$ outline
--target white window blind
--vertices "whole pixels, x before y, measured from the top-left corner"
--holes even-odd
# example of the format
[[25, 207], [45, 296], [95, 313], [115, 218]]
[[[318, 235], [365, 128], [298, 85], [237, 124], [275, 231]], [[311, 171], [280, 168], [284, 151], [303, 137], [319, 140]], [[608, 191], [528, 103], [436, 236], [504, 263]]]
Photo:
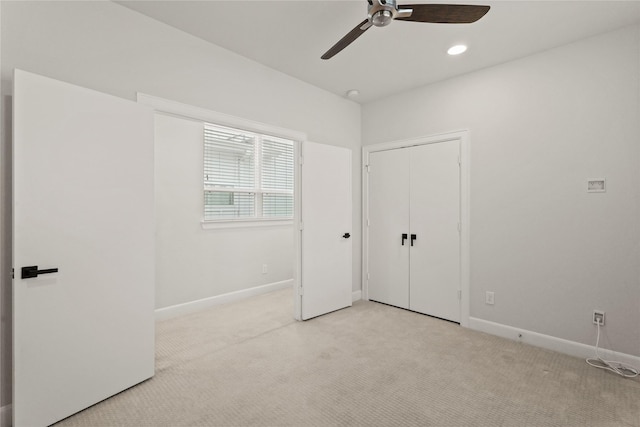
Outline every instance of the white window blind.
[[294, 141], [232, 128], [206, 123], [204, 127], [204, 221], [243, 219], [293, 218], [294, 148]]
[[261, 172], [263, 196], [262, 201], [262, 217], [273, 218], [291, 217], [293, 213], [293, 206], [294, 158], [293, 141], [266, 136], [262, 140]]
[[217, 187], [255, 189], [255, 136], [232, 129], [209, 125], [204, 125], [204, 163], [205, 185], [211, 185]]

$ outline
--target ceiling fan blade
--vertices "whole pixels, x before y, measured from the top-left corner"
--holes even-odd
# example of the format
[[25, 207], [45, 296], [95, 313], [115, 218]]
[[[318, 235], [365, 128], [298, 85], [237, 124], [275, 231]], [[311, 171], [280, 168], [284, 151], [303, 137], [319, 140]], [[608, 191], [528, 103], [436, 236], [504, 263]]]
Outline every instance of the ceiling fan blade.
[[372, 26], [367, 18], [363, 21], [354, 28], [340, 40], [324, 54], [321, 58], [325, 60], [329, 59], [338, 53], [359, 37], [361, 35], [368, 29]]
[[409, 4], [405, 5], [398, 5], [398, 9], [402, 10], [409, 9], [413, 10], [410, 16], [397, 16], [395, 20], [435, 23], [472, 23], [483, 17], [489, 10], [491, 6], [471, 5], [445, 4]]

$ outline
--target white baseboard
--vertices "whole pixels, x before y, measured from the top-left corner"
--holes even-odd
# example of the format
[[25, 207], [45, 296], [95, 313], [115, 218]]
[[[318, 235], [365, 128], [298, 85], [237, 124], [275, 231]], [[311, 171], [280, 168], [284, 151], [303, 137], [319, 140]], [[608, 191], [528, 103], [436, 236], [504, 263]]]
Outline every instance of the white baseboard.
[[9, 405], [5, 405], [0, 408], [0, 427], [11, 427], [12, 425], [12, 404], [7, 404]]
[[352, 294], [352, 302], [358, 301], [358, 300], [362, 299], [362, 291], [360, 290], [356, 291], [353, 291]]
[[293, 287], [293, 279], [277, 282], [215, 296], [162, 308], [155, 310], [155, 320], [163, 320], [195, 312], [214, 306], [227, 303], [278, 290]]
[[[581, 358], [595, 357], [595, 346], [588, 345], [555, 337], [513, 327], [481, 319], [469, 317], [469, 328], [475, 330], [518, 341], [535, 346]], [[640, 368], [640, 357], [605, 349], [600, 348], [599, 353], [603, 359], [616, 361], [631, 365], [636, 368]]]

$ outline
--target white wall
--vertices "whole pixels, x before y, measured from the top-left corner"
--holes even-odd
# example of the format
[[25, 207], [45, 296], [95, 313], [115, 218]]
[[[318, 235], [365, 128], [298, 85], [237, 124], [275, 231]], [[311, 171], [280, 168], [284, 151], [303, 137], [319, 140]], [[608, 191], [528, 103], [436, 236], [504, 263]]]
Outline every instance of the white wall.
[[[228, 114], [306, 133], [312, 141], [353, 148], [354, 291], [360, 288], [360, 123], [365, 143], [370, 144], [466, 128], [471, 129], [471, 316], [592, 345], [591, 311], [595, 308], [607, 311], [606, 344], [622, 352], [640, 355], [640, 246], [640, 171], [638, 78], [640, 70], [638, 28], [633, 27], [365, 105], [361, 122], [359, 106], [109, 2], [0, 2], [3, 125], [0, 166], [2, 205], [0, 223], [2, 347], [0, 405], [10, 403], [10, 197], [10, 116], [11, 70], [16, 67], [133, 100], [138, 91]], [[606, 194], [586, 194], [585, 179], [606, 176], [609, 188]], [[177, 300], [202, 296], [203, 288], [158, 297]], [[496, 291], [496, 305], [483, 304], [484, 290]]]
[[[257, 286], [290, 280], [293, 276], [294, 258], [293, 244], [294, 238], [292, 225], [269, 226], [260, 228], [202, 229], [200, 222], [202, 218], [202, 202], [203, 122], [157, 114], [155, 128], [156, 240], [157, 263], [156, 268], [156, 307], [161, 308]], [[268, 265], [268, 273], [262, 274], [262, 264]]]
[[[10, 114], [9, 110], [13, 68], [18, 68], [133, 100], [140, 92], [275, 126], [305, 133], [311, 141], [353, 148], [354, 152], [354, 261], [354, 287], [359, 290], [360, 276], [359, 260], [360, 200], [360, 106], [354, 103], [246, 59], [139, 14], [112, 2], [9, 2], [1, 1], [2, 98], [4, 107], [0, 170], [2, 197], [1, 271], [2, 347], [0, 406], [10, 402], [11, 382], [10, 310], [11, 226]], [[185, 241], [195, 244], [170, 249], [170, 257], [181, 256], [186, 261], [205, 245], [210, 251], [208, 259], [210, 269], [216, 271], [220, 280], [206, 285], [201, 282], [192, 287], [188, 287], [189, 275], [198, 272], [181, 272], [176, 267], [162, 279], [168, 287], [158, 289], [158, 307], [219, 294], [291, 276], [293, 261], [291, 238], [285, 236], [282, 229], [221, 231], [201, 234], [199, 220], [192, 222], [193, 214], [177, 208], [158, 218], [165, 224], [175, 221], [175, 233], [184, 233]], [[233, 241], [235, 252], [243, 239], [256, 245], [242, 248], [242, 258], [240, 264], [229, 264], [223, 247]], [[193, 150], [186, 150], [173, 166], [197, 160], [192, 157]], [[261, 273], [261, 263], [268, 263], [273, 274], [265, 278]], [[172, 203], [167, 192], [158, 203]], [[284, 266], [284, 259], [291, 255], [290, 267]], [[199, 163], [193, 163], [191, 172], [199, 170]], [[169, 184], [162, 184], [167, 191], [174, 191]], [[168, 253], [161, 248], [159, 253], [162, 258]], [[161, 262], [171, 263], [171, 259], [161, 258]], [[254, 264], [243, 265], [249, 258]], [[261, 254], [257, 268], [255, 262]]]
[[[471, 317], [593, 346], [596, 332], [590, 320], [594, 309], [606, 311], [605, 346], [621, 352], [640, 357], [640, 61], [640, 28], [634, 26], [385, 99], [362, 106], [363, 144], [371, 144], [464, 129], [470, 129], [471, 165]], [[607, 193], [586, 193], [587, 178], [607, 178]], [[495, 306], [484, 303], [485, 291], [495, 291]]]

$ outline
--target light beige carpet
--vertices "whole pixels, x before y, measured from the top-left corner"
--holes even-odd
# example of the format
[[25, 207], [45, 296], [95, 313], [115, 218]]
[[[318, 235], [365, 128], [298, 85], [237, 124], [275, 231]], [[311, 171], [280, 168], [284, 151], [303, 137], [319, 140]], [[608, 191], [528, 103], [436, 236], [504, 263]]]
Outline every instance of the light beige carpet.
[[640, 381], [621, 378], [611, 373], [589, 367], [583, 360], [462, 328], [455, 324], [373, 302], [356, 302], [353, 307], [304, 322], [294, 322], [291, 291], [285, 290], [214, 308], [198, 313], [157, 323], [157, 371], [155, 377], [61, 422], [59, 426], [462, 426], [511, 426], [640, 427]]

